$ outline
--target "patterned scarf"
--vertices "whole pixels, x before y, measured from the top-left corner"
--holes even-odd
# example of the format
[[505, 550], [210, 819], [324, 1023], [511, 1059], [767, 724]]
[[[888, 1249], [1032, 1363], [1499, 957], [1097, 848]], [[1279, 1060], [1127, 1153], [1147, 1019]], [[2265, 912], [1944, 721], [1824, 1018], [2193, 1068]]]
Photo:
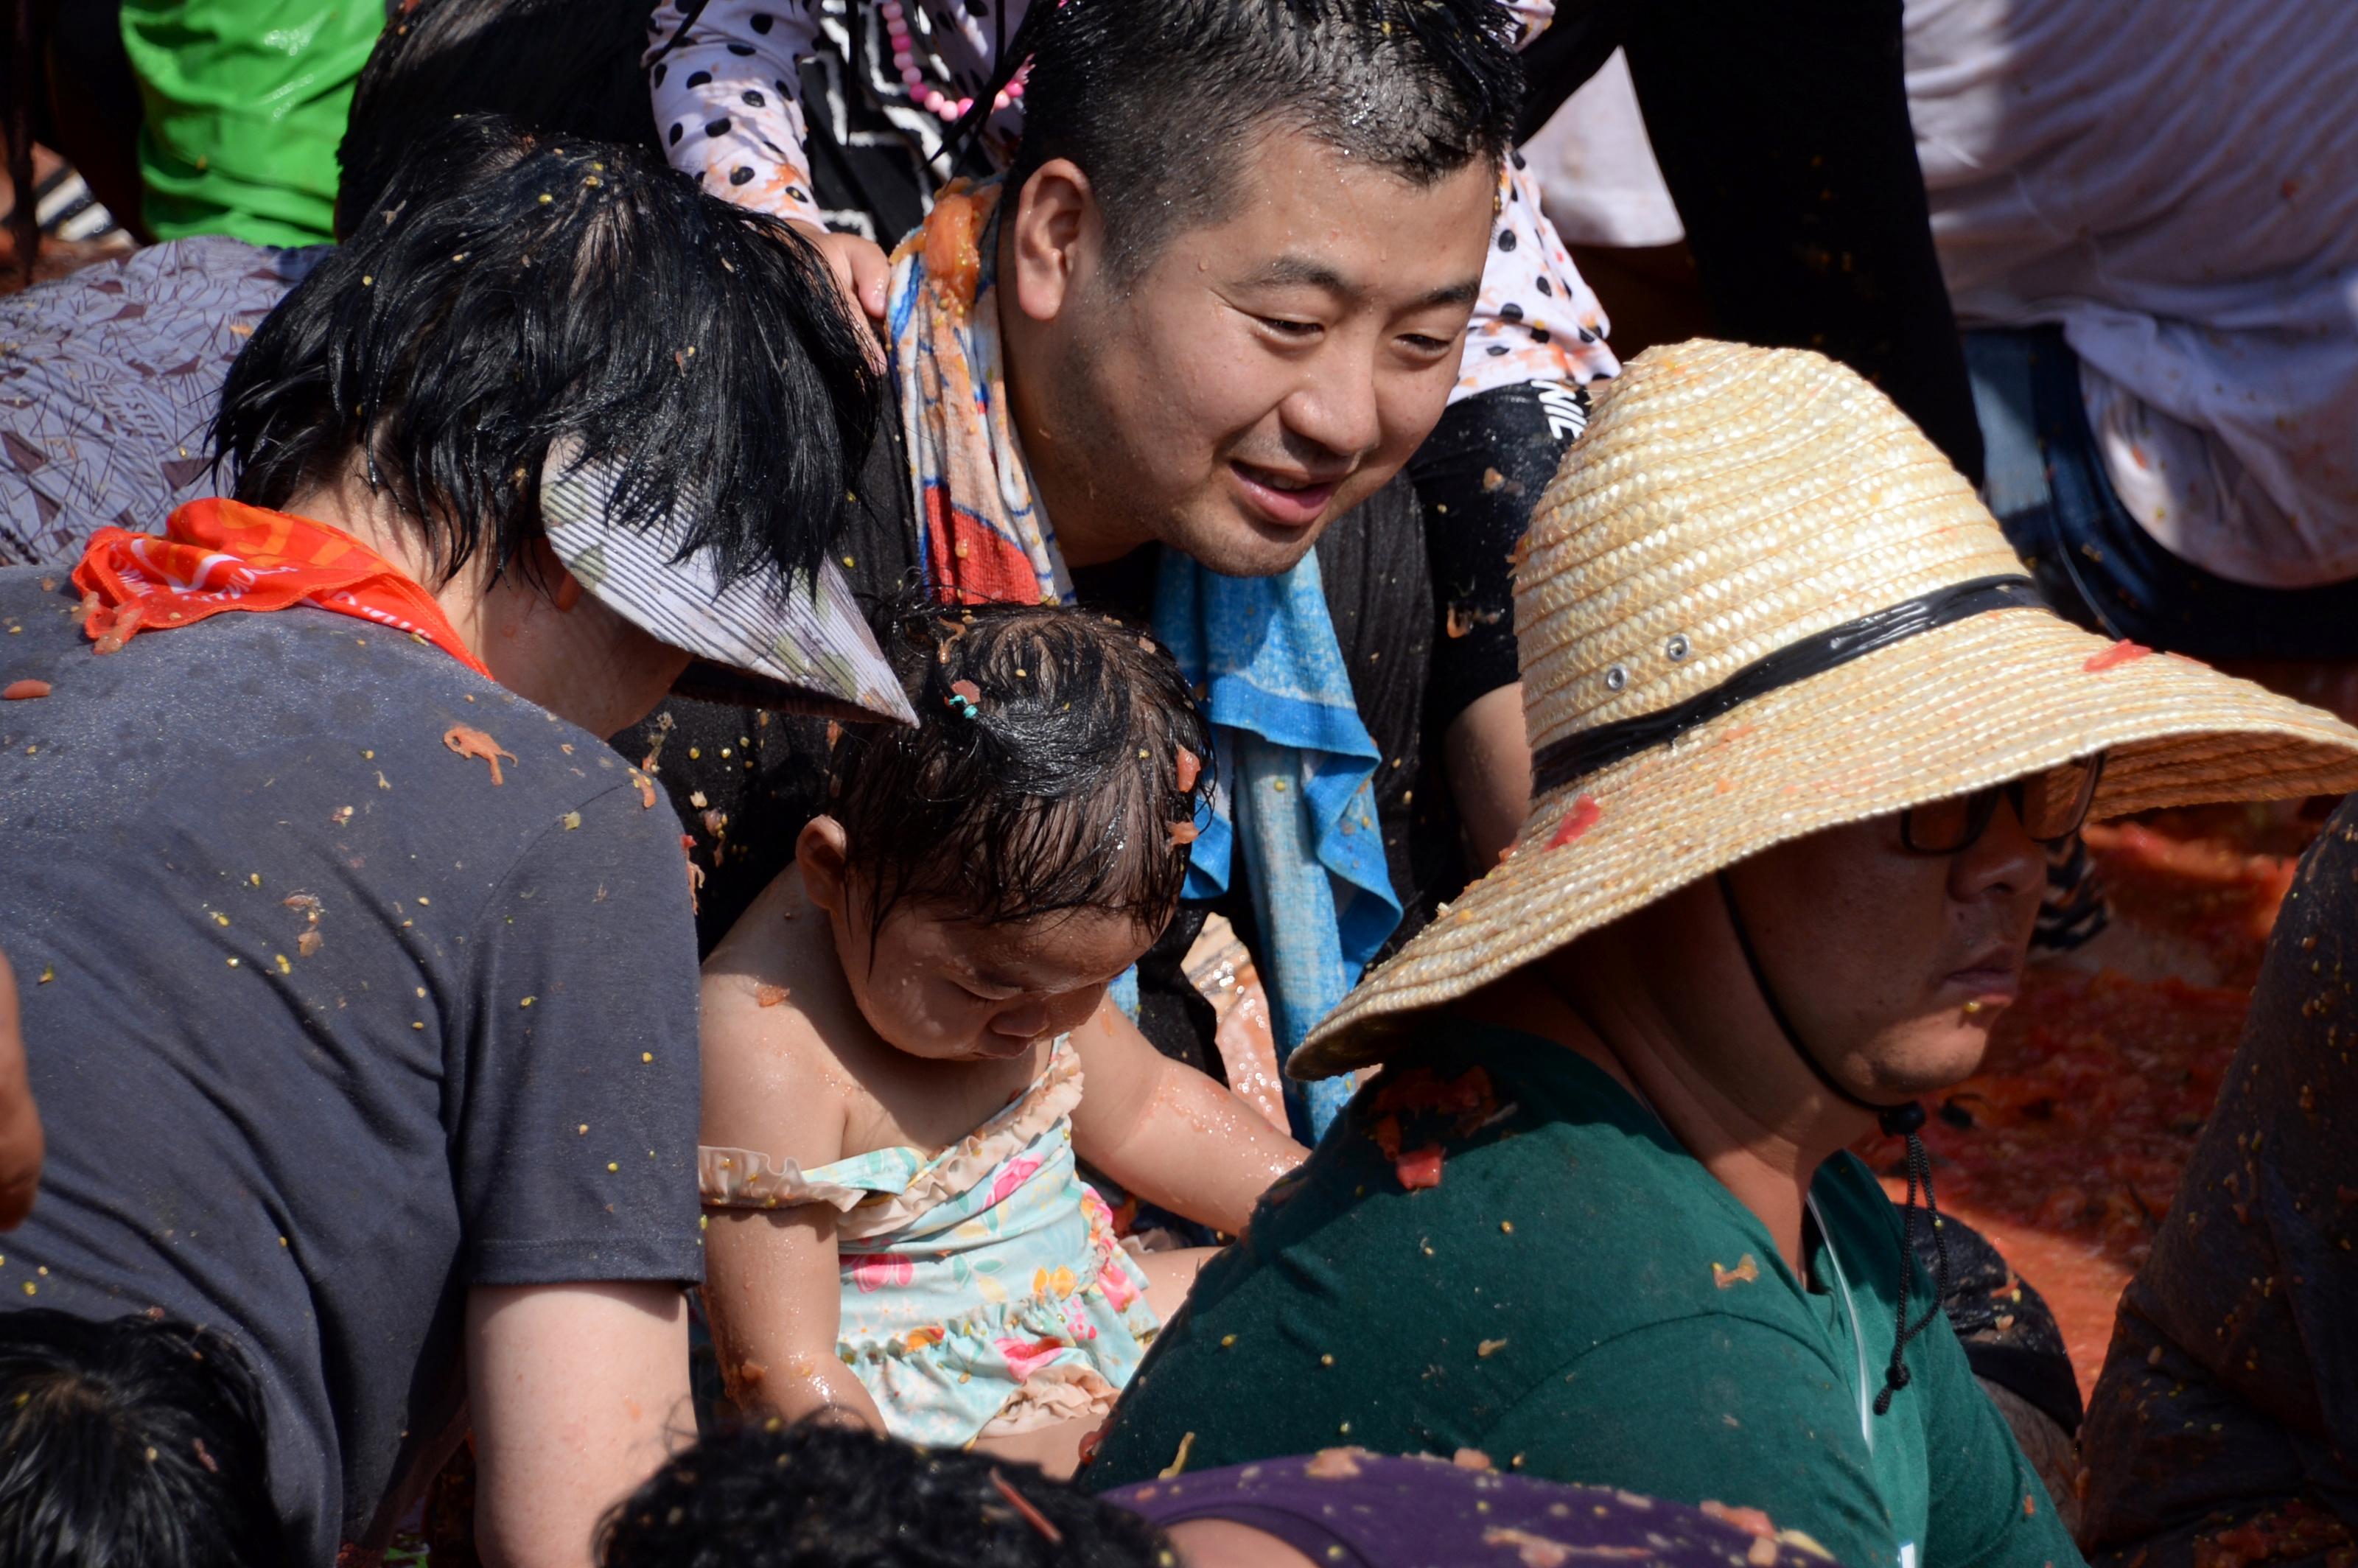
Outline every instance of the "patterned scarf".
[[[1159, 567], [1153, 628], [1206, 700], [1219, 750], [1222, 783], [1210, 823], [1192, 847], [1187, 895], [1202, 900], [1225, 892], [1240, 846], [1261, 939], [1255, 959], [1269, 997], [1281, 1061], [1336, 1006], [1399, 923], [1371, 789], [1380, 754], [1360, 719], [1325, 599], [1315, 551], [1285, 574], [1262, 579], [1226, 577], [1167, 549]], [[889, 337], [919, 521], [918, 559], [925, 579], [952, 601], [1073, 602], [1074, 589], [1009, 417], [995, 301], [995, 180], [976, 189], [954, 182], [922, 229], [895, 250], [888, 302]], [[1300, 1087], [1287, 1081], [1301, 1133], [1320, 1136], [1352, 1092], [1348, 1078]]]
[[303, 603], [367, 621], [440, 648], [487, 679], [491, 672], [471, 653], [427, 589], [352, 536], [326, 524], [219, 497], [188, 503], [172, 512], [161, 535], [135, 534], [113, 525], [96, 531], [71, 576], [84, 595], [84, 631], [101, 654], [117, 651], [136, 633], [188, 626], [225, 611], [274, 611]]

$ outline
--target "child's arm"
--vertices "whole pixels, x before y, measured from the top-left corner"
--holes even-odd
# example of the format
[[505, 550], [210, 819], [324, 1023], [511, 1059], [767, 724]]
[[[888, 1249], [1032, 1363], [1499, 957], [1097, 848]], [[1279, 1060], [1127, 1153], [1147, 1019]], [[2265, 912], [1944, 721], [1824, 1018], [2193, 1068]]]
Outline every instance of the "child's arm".
[[[833, 1410], [882, 1433], [885, 1423], [865, 1388], [837, 1355], [841, 1304], [835, 1210], [820, 1203], [777, 1210], [708, 1210], [706, 1302], [715, 1346], [730, 1397], [742, 1409], [765, 1408], [788, 1420]], [[829, 1091], [808, 1020], [790, 1005], [760, 1005], [763, 978], [719, 968], [733, 957], [725, 947], [707, 969], [702, 991], [703, 1142], [794, 1159], [808, 1171], [841, 1157], [844, 1123], [843, 1102]]]
[[1305, 1151], [1230, 1091], [1192, 1068], [1160, 1054], [1110, 1000], [1071, 1034], [1085, 1074], [1083, 1099], [1072, 1115], [1076, 1152], [1129, 1192], [1230, 1235], [1241, 1235], [1260, 1193], [1308, 1156]]

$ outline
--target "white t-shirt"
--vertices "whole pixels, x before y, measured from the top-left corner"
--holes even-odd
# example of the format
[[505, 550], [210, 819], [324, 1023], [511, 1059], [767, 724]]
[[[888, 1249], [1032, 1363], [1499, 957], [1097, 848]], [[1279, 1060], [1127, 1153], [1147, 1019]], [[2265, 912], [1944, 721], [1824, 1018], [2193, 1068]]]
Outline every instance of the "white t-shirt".
[[[2179, 556], [2230, 579], [2281, 588], [2358, 578], [2358, 0], [1906, 0], [1907, 87], [1941, 262], [1963, 326], [2059, 323], [2081, 361], [2083, 400], [2113, 486], [2130, 514]], [[1531, 144], [1557, 228], [1577, 243], [1662, 243], [1677, 237], [1625, 73], [1605, 72], [1573, 98]]]
[[2085, 405], [2114, 486], [2127, 510], [2171, 551], [2224, 578], [2266, 586], [2300, 587], [2358, 577], [2358, 2], [2327, 0], [1906, 0], [1907, 89], [1944, 275], [1963, 325], [2060, 324], [2081, 362]]

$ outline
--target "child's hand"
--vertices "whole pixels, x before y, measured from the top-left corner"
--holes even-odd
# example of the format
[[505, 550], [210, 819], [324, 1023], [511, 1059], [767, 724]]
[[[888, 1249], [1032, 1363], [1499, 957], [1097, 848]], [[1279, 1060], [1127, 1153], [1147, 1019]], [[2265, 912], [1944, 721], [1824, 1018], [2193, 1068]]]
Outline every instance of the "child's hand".
[[871, 320], [881, 322], [884, 319], [890, 265], [885, 253], [873, 242], [856, 234], [840, 232], [797, 222], [797, 225], [827, 261], [846, 299], [860, 313]]

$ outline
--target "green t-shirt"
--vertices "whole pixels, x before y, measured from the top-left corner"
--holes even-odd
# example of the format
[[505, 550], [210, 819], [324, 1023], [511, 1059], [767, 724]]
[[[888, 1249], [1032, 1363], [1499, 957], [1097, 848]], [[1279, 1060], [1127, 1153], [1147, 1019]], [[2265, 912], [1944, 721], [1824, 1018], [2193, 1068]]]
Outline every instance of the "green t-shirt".
[[254, 244], [291, 246], [329, 242], [339, 173], [335, 157], [358, 74], [385, 24], [385, 0], [124, 0], [123, 39], [142, 94], [144, 119], [138, 143], [146, 225], [159, 241], [221, 232]]
[[[1944, 1317], [1909, 1346], [1910, 1381], [1882, 1417], [1870, 1411], [1896, 1333], [1899, 1217], [1869, 1172], [1851, 1155], [1829, 1161], [1812, 1184], [1812, 1290], [1788, 1271], [1763, 1226], [1625, 1089], [1568, 1048], [1443, 1014], [1424, 1024], [1420, 1049], [1362, 1092], [1305, 1166], [1262, 1200], [1248, 1239], [1209, 1264], [1123, 1396], [1086, 1481], [1100, 1488], [1153, 1477], [1181, 1453], [1193, 1470], [1352, 1444], [1397, 1454], [1475, 1448], [1526, 1474], [1765, 1510], [1778, 1528], [1803, 1530], [1850, 1568], [2068, 1568], [2082, 1562], [2035, 1475], [1974, 1378]], [[1422, 1152], [1440, 1147], [1439, 1184], [1410, 1191]], [[1911, 1259], [1910, 1307], [1920, 1314], [1931, 1288]]]

